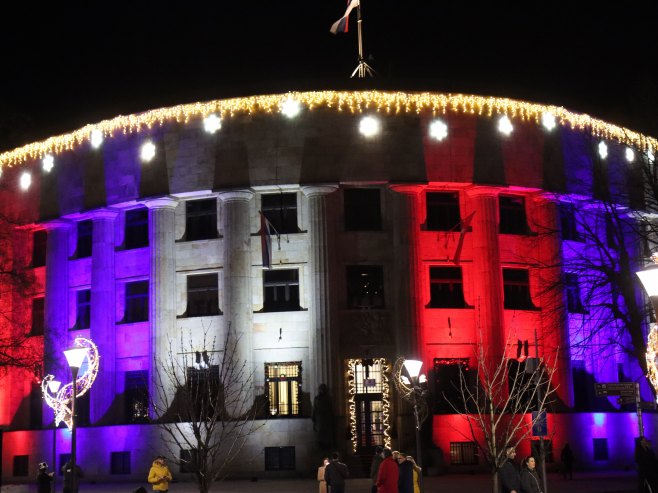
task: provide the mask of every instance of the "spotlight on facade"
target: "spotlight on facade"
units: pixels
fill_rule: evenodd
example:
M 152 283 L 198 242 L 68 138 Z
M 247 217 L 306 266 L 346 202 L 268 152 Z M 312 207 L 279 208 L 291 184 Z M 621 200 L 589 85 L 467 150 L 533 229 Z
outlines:
M 47 154 L 42 160 L 42 169 L 47 173 L 51 171 L 54 166 L 54 158 L 51 154 Z
M 217 131 L 221 129 L 221 118 L 215 114 L 211 114 L 206 116 L 203 121 L 203 126 L 206 133 L 213 134 L 217 132 Z
M 92 148 L 97 149 L 102 145 L 104 139 L 102 131 L 98 129 L 93 129 L 90 133 L 90 141 Z
M 503 115 L 498 121 L 498 131 L 507 136 L 509 136 L 513 131 L 513 126 L 509 118 L 505 115 Z
M 625 151 L 625 155 L 626 159 L 629 163 L 632 163 L 635 159 L 635 154 L 634 150 L 630 147 L 627 147 Z
M 368 137 L 372 137 L 380 133 L 381 129 L 381 125 L 379 119 L 371 116 L 366 116 L 361 119 L 359 126 L 359 131 L 363 136 Z
M 542 121 L 543 126 L 546 130 L 551 131 L 556 127 L 556 120 L 555 116 L 551 113 L 550 112 L 546 112 L 542 114 L 541 122 Z
M 20 177 L 19 184 L 20 184 L 20 188 L 25 191 L 29 189 L 31 185 L 32 180 L 31 178 L 31 174 L 28 172 L 23 172 Z
M 140 157 L 143 162 L 149 162 L 155 157 L 156 151 L 156 146 L 150 141 L 146 141 L 142 146 L 140 152 Z
M 301 111 L 301 104 L 297 101 L 289 97 L 288 99 L 284 101 L 281 108 L 281 112 L 288 118 L 293 118 L 297 116 Z
M 608 149 L 607 144 L 603 141 L 601 141 L 598 145 L 598 152 L 601 159 L 605 159 L 608 155 Z
M 439 119 L 434 119 L 431 123 L 429 127 L 429 133 L 430 137 L 437 141 L 441 141 L 445 139 L 448 135 L 448 127 L 443 121 Z

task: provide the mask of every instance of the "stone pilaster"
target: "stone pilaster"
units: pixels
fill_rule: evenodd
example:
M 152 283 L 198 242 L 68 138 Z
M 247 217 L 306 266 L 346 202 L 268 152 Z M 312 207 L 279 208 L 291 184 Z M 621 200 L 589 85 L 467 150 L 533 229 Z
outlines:
M 338 189 L 337 185 L 302 186 L 302 191 L 308 199 L 309 235 L 308 233 L 309 290 L 311 294 L 309 310 L 311 323 L 309 330 L 309 360 L 305 366 L 309 376 L 309 389 L 312 396 L 320 384 L 325 383 L 331 388 L 332 378 L 334 369 L 332 365 L 332 355 L 337 354 L 337 341 L 331 334 L 329 264 L 328 231 L 329 223 L 327 213 L 326 195 L 331 193 Z

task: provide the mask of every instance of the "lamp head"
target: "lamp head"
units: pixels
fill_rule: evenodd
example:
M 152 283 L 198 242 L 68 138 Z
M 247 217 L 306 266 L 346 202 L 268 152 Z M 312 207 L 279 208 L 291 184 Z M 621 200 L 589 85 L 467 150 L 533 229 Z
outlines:
M 81 367 L 88 352 L 88 348 L 80 347 L 74 347 L 64 351 L 64 354 L 71 369 L 75 369 L 77 370 Z
M 57 394 L 62 383 L 56 380 L 50 380 L 48 383 L 48 387 L 49 391 L 53 394 Z
M 412 360 L 406 359 L 403 364 L 407 372 L 412 379 L 418 379 L 422 365 L 422 361 L 416 360 Z

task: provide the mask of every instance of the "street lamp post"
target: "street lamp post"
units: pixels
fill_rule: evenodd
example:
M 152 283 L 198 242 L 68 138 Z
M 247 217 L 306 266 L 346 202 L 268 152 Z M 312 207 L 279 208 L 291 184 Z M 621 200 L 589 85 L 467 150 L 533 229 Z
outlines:
M 73 382 L 72 392 L 71 417 L 71 492 L 77 493 L 77 477 L 76 454 L 76 420 L 76 406 L 77 380 L 78 372 L 83 363 L 88 351 L 86 347 L 74 347 L 64 351 L 64 354 L 71 369 Z
M 422 450 L 420 438 L 420 428 L 422 423 L 420 417 L 420 401 L 426 396 L 426 391 L 422 386 L 426 381 L 426 376 L 421 373 L 422 361 L 416 360 L 405 360 L 403 365 L 406 370 L 408 378 L 402 374 L 401 378 L 404 383 L 410 386 L 412 391 L 410 395 L 414 410 L 416 443 L 416 458 L 418 466 L 422 468 Z
M 52 465 L 54 473 L 53 477 L 52 486 L 52 492 L 55 493 L 56 488 L 55 483 L 56 483 L 57 471 L 56 451 L 57 441 L 57 420 L 54 416 L 53 423 L 53 433 L 52 456 Z M 48 388 L 51 393 L 56 396 L 61 386 L 61 382 L 54 380 L 50 380 L 48 383 Z

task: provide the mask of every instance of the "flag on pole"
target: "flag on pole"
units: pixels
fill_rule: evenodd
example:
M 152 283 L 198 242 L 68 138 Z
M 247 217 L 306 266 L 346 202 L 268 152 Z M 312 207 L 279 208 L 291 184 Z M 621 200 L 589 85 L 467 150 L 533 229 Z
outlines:
M 347 8 L 345 14 L 337 21 L 331 26 L 330 31 L 332 34 L 336 34 L 339 32 L 348 32 L 348 22 L 351 11 L 355 8 L 359 6 L 359 0 L 348 0 Z
M 260 233 L 262 256 L 262 264 L 263 268 L 271 268 L 272 255 L 271 236 L 273 228 L 270 222 L 259 209 L 260 219 Z

